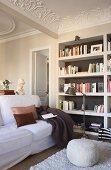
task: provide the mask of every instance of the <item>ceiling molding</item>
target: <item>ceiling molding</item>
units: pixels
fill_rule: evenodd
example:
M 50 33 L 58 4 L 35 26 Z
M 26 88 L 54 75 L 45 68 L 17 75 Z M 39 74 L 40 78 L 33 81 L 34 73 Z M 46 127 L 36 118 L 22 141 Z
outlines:
M 0 9 L 4 10 L 5 11 L 6 11 L 12 15 L 13 15 L 25 23 L 40 31 L 41 32 L 42 32 L 54 38 L 58 38 L 58 36 L 56 32 L 55 32 L 51 29 L 49 23 L 48 26 L 49 27 L 48 29 L 45 25 L 45 22 L 44 25 L 39 22 L 37 22 L 36 18 L 32 15 L 31 14 L 31 10 L 29 14 L 28 11 L 26 14 L 26 11 L 22 10 L 17 6 L 16 6 L 13 4 L 18 1 L 16 0 L 11 2 L 15 2 L 14 3 L 12 3 L 7 0 L 0 0 Z M 20 1 L 18 0 L 19 1 L 17 2 L 21 2 L 21 0 Z M 24 1 L 25 2 L 28 0 Z M 32 1 L 34 0 L 30 0 Z
M 32 31 L 30 32 L 26 33 L 28 32 L 23 32 L 19 34 L 16 34 L 12 37 L 7 38 L 0 40 L 0 43 L 4 43 L 7 42 L 18 39 L 23 38 L 34 35 L 40 34 L 42 32 L 36 31 Z
M 14 31 L 15 27 L 15 23 L 12 17 L 5 13 L 1 11 L 0 12 L 0 18 L 1 16 L 0 25 L 0 35 L 5 35 L 10 33 Z
M 21 10 L 27 13 L 28 14 L 29 14 L 35 18 L 36 18 L 37 22 L 39 22 L 46 26 L 47 28 L 51 28 L 54 32 L 58 32 L 59 24 L 60 20 L 60 16 L 57 16 L 55 12 L 54 12 L 50 9 L 46 8 L 42 0 L 36 0 L 38 1 L 33 0 L 29 1 L 30 0 L 6 0 Z

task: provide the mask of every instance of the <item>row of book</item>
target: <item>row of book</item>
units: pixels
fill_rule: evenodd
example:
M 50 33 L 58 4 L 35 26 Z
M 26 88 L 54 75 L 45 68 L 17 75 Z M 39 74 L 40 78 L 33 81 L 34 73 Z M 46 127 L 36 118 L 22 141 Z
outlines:
M 79 71 L 79 67 L 77 66 L 67 65 L 69 66 L 59 67 L 59 75 L 70 74 L 83 73 L 85 73 L 81 71 L 80 73 Z M 90 63 L 88 69 L 89 70 L 85 72 L 89 73 L 98 72 L 103 72 L 104 70 L 104 64 L 102 63 Z
M 81 46 L 77 45 L 79 46 L 74 46 L 68 47 L 64 49 L 61 50 L 60 48 L 59 53 L 59 57 L 71 56 L 78 55 L 87 54 L 88 53 L 87 46 L 88 45 L 79 45 Z
M 74 110 L 74 102 L 72 101 L 68 101 L 64 100 L 63 103 L 63 110 Z
M 94 112 L 99 113 L 104 113 L 104 105 L 102 104 L 100 105 L 95 105 L 94 108 Z
M 76 74 L 74 73 L 78 72 L 78 68 L 79 67 L 70 65 L 66 67 L 59 67 L 59 75 L 70 74 Z
M 60 106 L 59 109 L 68 110 L 74 110 L 75 106 L 75 102 L 73 101 L 69 101 L 60 99 L 59 102 L 60 105 L 58 106 Z M 94 112 L 97 113 L 104 113 L 104 105 L 102 104 L 100 105 L 95 105 L 94 108 Z M 81 110 L 83 110 L 82 107 L 81 105 Z
M 102 51 L 102 44 L 93 45 L 89 45 L 85 44 L 84 45 L 80 45 L 65 47 L 64 49 L 60 49 L 59 52 L 59 57 L 65 57 L 70 56 L 81 55 L 91 53 L 98 52 Z
M 93 93 L 100 92 L 104 92 L 104 83 L 102 82 L 97 82 L 99 83 L 96 82 L 92 83 L 74 83 L 70 84 L 72 83 L 65 84 L 67 83 L 63 84 L 63 85 L 64 86 L 60 85 L 60 91 L 63 91 L 65 94 L 68 88 L 69 87 L 73 86 L 76 90 L 78 92 L 87 93 L 91 93 L 89 92 Z M 62 88 L 63 86 L 63 90 Z
M 103 72 L 104 70 L 104 64 L 102 63 L 90 63 L 88 69 L 88 73 L 99 72 Z

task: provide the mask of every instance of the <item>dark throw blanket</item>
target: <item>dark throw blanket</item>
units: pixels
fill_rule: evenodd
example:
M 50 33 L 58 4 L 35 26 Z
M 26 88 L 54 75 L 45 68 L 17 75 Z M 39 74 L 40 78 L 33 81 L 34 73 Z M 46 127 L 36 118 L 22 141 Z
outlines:
M 73 127 L 74 123 L 70 116 L 66 113 L 60 110 L 55 108 L 51 108 L 47 106 L 39 106 L 41 107 L 37 108 L 37 112 L 39 116 L 39 118 L 44 120 L 45 121 L 46 121 L 51 124 L 53 128 L 52 135 L 53 138 L 58 147 L 62 148 L 67 146 L 68 142 L 72 139 L 73 139 Z M 57 115 L 56 117 L 48 119 L 43 119 L 41 115 L 46 114 L 48 113 L 54 113 L 52 114 Z

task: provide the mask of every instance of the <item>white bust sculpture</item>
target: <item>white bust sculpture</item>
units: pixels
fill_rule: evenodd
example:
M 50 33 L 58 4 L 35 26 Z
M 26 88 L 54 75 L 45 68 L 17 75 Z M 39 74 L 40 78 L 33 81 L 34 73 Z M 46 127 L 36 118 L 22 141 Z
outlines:
M 25 83 L 24 79 L 20 79 L 22 78 L 18 79 L 17 89 L 16 90 L 16 94 L 20 95 L 24 95 L 25 93 L 24 88 L 23 88 Z

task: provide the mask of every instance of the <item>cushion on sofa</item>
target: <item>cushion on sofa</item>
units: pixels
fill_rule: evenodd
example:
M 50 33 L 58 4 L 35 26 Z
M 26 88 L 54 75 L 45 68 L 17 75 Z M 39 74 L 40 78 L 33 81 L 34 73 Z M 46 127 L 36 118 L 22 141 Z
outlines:
M 32 124 L 36 123 L 35 119 L 33 115 L 33 113 L 23 113 L 21 114 L 14 114 L 14 117 L 16 121 L 17 125 L 17 127 L 24 126 L 25 125 Z
M 3 124 L 6 125 L 11 123 L 15 123 L 16 125 L 16 122 L 12 112 L 11 107 L 24 107 L 32 105 L 36 105 L 34 106 L 38 107 L 42 104 L 41 103 L 39 96 L 35 95 L 2 95 L 4 96 L 0 96 L 0 111 L 3 118 Z
M 11 107 L 13 114 L 20 114 L 29 113 L 33 113 L 33 115 L 36 121 L 37 118 L 38 120 L 38 116 L 36 110 L 35 105 L 30 105 L 32 106 L 22 107 Z

